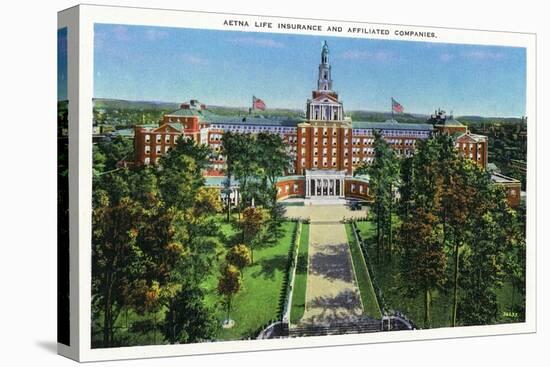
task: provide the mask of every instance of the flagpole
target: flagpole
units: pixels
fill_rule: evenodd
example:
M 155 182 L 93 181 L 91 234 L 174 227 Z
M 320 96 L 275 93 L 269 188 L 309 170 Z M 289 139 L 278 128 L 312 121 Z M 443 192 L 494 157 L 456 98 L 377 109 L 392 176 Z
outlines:
M 394 119 L 394 115 L 393 102 L 393 98 L 392 96 L 390 101 L 391 105 L 391 108 L 390 106 L 391 112 L 391 118 L 393 122 Z

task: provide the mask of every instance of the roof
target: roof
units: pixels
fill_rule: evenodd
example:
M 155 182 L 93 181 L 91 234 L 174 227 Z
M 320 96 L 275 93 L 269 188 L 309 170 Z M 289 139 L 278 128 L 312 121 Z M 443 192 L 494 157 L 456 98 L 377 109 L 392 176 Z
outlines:
M 366 129 L 389 130 L 407 130 L 428 131 L 432 131 L 434 127 L 430 124 L 424 123 L 419 124 L 407 123 L 399 123 L 394 120 L 388 120 L 384 122 L 377 122 L 355 121 L 352 122 L 352 128 Z
M 451 116 L 448 118 L 443 119 L 439 121 L 434 125 L 441 126 L 455 126 L 460 127 L 464 126 L 462 123 L 457 120 L 452 116 Z
M 180 123 L 168 123 L 169 126 L 181 132 L 184 128 L 182 124 Z
M 477 143 L 478 142 L 482 142 L 487 140 L 487 136 L 481 135 L 473 134 L 469 132 L 461 133 L 463 132 L 457 132 L 452 135 L 457 141 L 460 139 L 464 138 L 468 138 L 472 140 Z
M 495 172 L 496 173 L 491 173 L 491 180 L 496 183 L 500 183 L 504 184 L 509 183 L 515 183 L 520 184 L 520 181 L 514 178 L 503 175 Z
M 134 136 L 134 129 L 132 128 L 130 129 L 123 129 L 117 130 L 110 132 L 110 135 L 113 136 L 132 137 Z
M 500 170 L 496 164 L 494 163 L 488 163 L 487 166 L 487 170 L 490 172 L 498 172 L 499 174 Z
M 300 180 L 300 179 L 304 180 L 305 178 L 305 176 L 301 175 L 291 175 L 287 176 L 281 176 L 276 179 L 276 182 L 280 182 L 292 180 Z
M 227 177 L 225 176 L 208 176 L 206 177 L 205 178 L 205 186 L 210 187 L 223 187 L 224 183 L 227 179 Z M 232 178 L 231 182 L 231 186 L 238 186 L 238 181 Z
M 298 119 L 280 118 L 271 118 L 260 116 L 236 116 L 238 117 L 226 116 L 214 115 L 212 114 L 207 121 L 211 122 L 213 124 L 222 124 L 243 125 L 266 126 L 279 126 L 296 127 L 297 124 L 302 121 Z
M 368 175 L 366 174 L 362 175 L 358 175 L 354 176 L 353 175 L 351 179 L 361 181 L 367 183 L 369 183 L 370 179 Z

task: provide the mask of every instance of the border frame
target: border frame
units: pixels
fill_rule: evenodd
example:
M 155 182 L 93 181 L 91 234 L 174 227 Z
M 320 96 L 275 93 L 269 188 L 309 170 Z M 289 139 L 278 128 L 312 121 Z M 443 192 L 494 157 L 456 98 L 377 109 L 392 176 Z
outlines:
M 224 13 L 83 4 L 58 12 L 58 28 L 68 27 L 68 73 L 69 125 L 69 146 L 70 244 L 70 346 L 58 343 L 58 353 L 79 361 L 92 361 L 160 357 L 237 352 L 243 352 L 376 343 L 530 333 L 536 332 L 536 255 L 537 251 L 536 216 L 537 212 L 536 159 L 536 130 L 537 120 L 536 109 L 537 41 L 536 34 L 531 33 L 378 23 L 351 21 Z M 91 249 L 92 143 L 94 52 L 94 23 L 205 29 L 265 33 L 279 33 L 354 38 L 362 38 L 441 43 L 452 43 L 524 47 L 526 51 L 526 113 L 528 117 L 527 172 L 526 275 L 526 319 L 524 323 L 477 326 L 377 333 L 322 336 L 268 340 L 246 340 L 174 345 L 159 345 L 110 348 L 91 348 Z M 371 27 L 382 26 L 391 30 L 402 29 L 424 32 L 428 31 L 437 32 L 438 38 L 420 39 L 409 37 L 397 37 L 391 31 L 389 36 L 323 32 L 293 31 L 277 29 L 253 29 L 237 26 L 229 28 L 223 26 L 223 20 L 236 18 L 252 23 L 257 20 L 277 22 L 291 21 L 306 24 L 334 25 L 339 24 L 356 27 Z

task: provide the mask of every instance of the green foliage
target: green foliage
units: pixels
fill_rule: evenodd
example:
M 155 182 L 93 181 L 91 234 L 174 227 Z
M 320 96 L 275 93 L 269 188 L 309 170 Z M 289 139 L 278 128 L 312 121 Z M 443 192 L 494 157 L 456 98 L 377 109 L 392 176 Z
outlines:
M 399 167 L 397 158 L 393 150 L 384 139 L 379 132 L 374 132 L 374 147 L 375 157 L 374 162 L 370 165 L 365 164 L 357 169 L 356 174 L 368 174 L 370 193 L 373 196 L 375 209 L 374 214 L 376 218 L 377 228 L 377 261 L 380 261 L 382 248 L 386 249 L 390 257 L 393 250 L 393 236 L 391 224 L 391 215 L 393 211 L 394 191 L 399 178 Z
M 227 311 L 227 318 L 229 318 L 229 313 L 231 309 L 231 302 L 234 295 L 238 293 L 241 287 L 241 273 L 238 268 L 234 265 L 227 263 L 222 266 L 220 278 L 219 276 L 218 280 L 218 284 L 217 288 L 219 294 L 225 298 L 225 303 Z
M 267 133 L 260 133 L 256 135 L 226 132 L 223 136 L 222 141 L 223 153 L 226 158 L 226 176 L 239 180 L 239 187 L 242 197 L 241 205 L 249 205 L 254 197 L 256 205 L 260 204 L 272 209 L 276 203 L 275 181 L 290 166 L 290 157 L 286 150 L 286 146 L 279 135 Z
M 285 282 L 285 274 L 288 267 L 288 255 L 292 242 L 292 236 L 296 226 L 296 222 L 286 222 L 282 223 L 283 234 L 273 246 L 259 247 L 255 252 L 255 262 L 243 269 L 242 285 L 239 291 L 231 301 L 231 317 L 235 322 L 235 326 L 230 329 L 223 329 L 217 337 L 222 340 L 233 340 L 245 338 L 255 338 L 261 328 L 280 317 L 280 304 L 284 296 Z M 209 276 L 203 287 L 208 290 L 208 304 L 218 304 L 220 300 L 217 290 L 218 276 Z M 212 267 L 225 262 L 225 250 Z M 218 317 L 220 321 L 227 316 L 226 312 L 219 312 Z
M 357 242 L 353 233 L 353 227 L 351 223 L 346 223 L 345 225 L 348 242 L 352 256 L 351 256 L 359 290 L 364 312 L 368 316 L 379 319 L 383 316 L 376 296 L 367 265 L 360 247 L 362 245 Z
M 215 317 L 215 311 L 205 305 L 204 298 L 204 291 L 199 287 L 193 284 L 185 284 L 182 288 L 171 301 L 162 326 L 162 331 L 165 339 L 172 344 L 181 343 L 194 343 L 212 339 L 217 335 L 219 328 L 219 324 Z
M 492 183 L 488 174 L 476 164 L 457 153 L 452 138 L 447 135 L 439 135 L 419 143 L 415 157 L 403 161 L 401 172 L 401 192 L 403 201 L 400 206 L 401 225 L 400 232 L 400 241 L 402 253 L 401 269 L 403 277 L 407 279 L 405 294 L 414 297 L 420 291 L 425 292 L 425 326 L 430 327 L 429 311 L 432 293 L 437 290 L 451 293 L 452 304 L 450 318 L 451 327 L 461 323 L 466 325 L 489 324 L 497 322 L 499 318 L 497 292 L 502 285 L 506 274 L 521 283 L 525 268 L 522 262 L 522 246 L 524 235 L 519 225 L 514 211 L 508 207 L 505 193 L 502 188 Z
M 182 284 L 191 289 L 196 288 L 212 270 L 210 266 L 219 242 L 220 229 L 214 217 L 221 209 L 219 198 L 212 190 L 204 187 L 202 171 L 207 163 L 208 150 L 188 140 L 180 139 L 175 147 L 163 157 L 158 167 L 144 167 L 107 171 L 94 177 L 92 269 L 93 318 L 102 329 L 103 337 L 99 345 L 107 347 L 131 342 L 136 339 L 121 339 L 116 334 L 116 324 L 121 311 L 126 310 L 142 316 L 154 315 L 153 327 L 159 312 L 171 305 Z M 194 340 L 197 331 L 192 319 L 186 323 L 178 322 L 177 340 Z M 143 319 L 129 329 L 149 331 L 157 329 L 145 326 L 151 320 Z M 116 148 L 103 149 L 100 152 L 116 152 Z M 207 322 L 198 315 L 197 323 Z M 96 160 L 101 163 L 104 159 L 99 155 Z M 101 316 L 103 322 L 97 322 Z
M 303 316 L 305 309 L 305 301 L 307 285 L 309 238 L 310 224 L 302 224 L 299 243 L 298 254 L 293 290 L 290 320 L 291 323 L 297 323 Z
M 251 262 L 251 251 L 249 247 L 244 244 L 239 244 L 234 246 L 230 249 L 226 255 L 226 260 L 228 264 L 234 265 L 240 270 L 244 269 L 244 267 L 248 266 Z

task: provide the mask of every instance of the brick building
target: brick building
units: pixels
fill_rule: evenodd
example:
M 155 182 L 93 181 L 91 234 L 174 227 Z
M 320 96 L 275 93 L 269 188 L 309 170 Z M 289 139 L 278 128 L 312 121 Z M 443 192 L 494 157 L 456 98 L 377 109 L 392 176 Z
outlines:
M 458 150 L 484 168 L 487 166 L 487 137 L 470 133 L 466 127 L 451 116 L 447 118 L 443 111 L 438 111 L 425 123 L 418 124 L 400 123 L 392 119 L 382 122 L 353 121 L 345 115 L 344 105 L 333 87 L 329 48 L 326 41 L 322 48 L 316 88 L 306 102 L 305 116 L 299 119 L 267 118 L 250 115 L 236 117 L 213 114 L 204 105 L 195 100 L 180 105 L 180 109 L 164 116 L 159 127 L 139 126 L 135 127 L 135 165 L 153 164 L 174 145 L 178 137 L 182 135 L 211 147 L 210 168 L 205 174 L 208 178 L 223 177 L 225 164 L 221 149 L 222 136 L 226 132 L 258 134 L 262 131 L 280 135 L 287 147 L 293 162 L 287 172 L 276 184 L 279 199 L 298 197 L 309 199 L 335 199 L 354 198 L 369 201 L 368 177 L 353 177 L 354 169 L 364 163 L 372 163 L 374 159 L 374 133 L 379 132 L 399 156 L 410 156 L 414 154 L 417 141 L 428 138 L 434 133 L 447 133 L 453 135 Z

